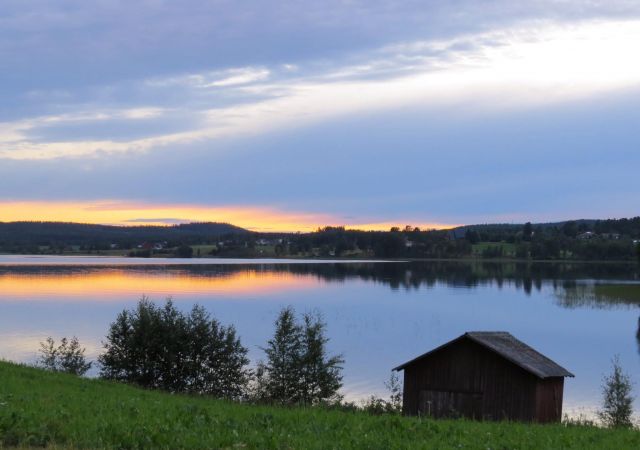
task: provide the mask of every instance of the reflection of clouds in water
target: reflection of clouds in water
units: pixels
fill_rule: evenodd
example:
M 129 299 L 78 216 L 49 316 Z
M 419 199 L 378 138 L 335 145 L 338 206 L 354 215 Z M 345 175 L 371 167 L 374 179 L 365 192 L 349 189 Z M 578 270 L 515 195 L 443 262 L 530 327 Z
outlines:
M 2 344 L 0 347 L 0 359 L 11 361 L 20 361 L 28 364 L 32 364 L 36 362 L 39 356 L 39 352 L 41 345 L 48 337 L 52 337 L 58 346 L 60 339 L 64 337 L 70 338 L 74 335 L 62 335 L 58 336 L 49 332 L 37 331 L 39 332 L 21 333 L 14 333 L 0 334 L 0 341 Z M 101 341 L 96 341 L 94 336 L 77 336 L 80 342 L 82 347 L 86 349 L 85 355 L 89 361 L 95 361 L 102 350 Z
M 0 335 L 0 341 L 2 345 L 0 349 L 0 358 L 5 360 L 26 362 L 26 363 L 35 361 L 37 357 L 37 352 L 39 348 L 39 343 L 48 337 L 43 334 L 37 334 L 31 333 L 19 334 L 13 333 L 11 334 L 4 334 Z
M 17 279 L 15 295 L 24 294 L 31 283 L 25 284 L 20 277 L 30 277 L 41 286 L 50 282 L 44 293 L 52 296 L 86 291 L 86 287 L 95 287 L 96 294 L 107 293 L 113 295 L 120 286 L 126 293 L 131 284 L 153 289 L 147 292 L 180 291 L 190 286 L 195 291 L 205 292 L 217 286 L 229 292 L 263 291 L 265 287 L 261 283 L 268 284 L 277 290 L 296 285 L 316 286 L 318 281 L 338 283 L 357 280 L 388 286 L 392 289 L 408 291 L 430 289 L 440 285 L 466 290 L 484 287 L 514 287 L 530 295 L 534 292 L 541 292 L 546 285 L 569 291 L 578 285 L 577 280 L 639 280 L 637 270 L 631 265 L 597 265 L 573 263 L 500 263 L 483 261 L 389 262 L 350 262 L 290 260 L 223 260 L 189 259 L 149 259 L 78 257 L 70 264 L 70 257 L 48 257 L 53 265 L 39 266 L 31 262 L 27 265 L 0 265 L 0 282 L 6 283 L 3 292 L 12 292 L 12 279 Z M 639 286 L 633 298 L 640 304 L 640 285 L 626 284 L 619 288 L 610 287 L 617 283 L 609 283 L 597 288 L 601 299 L 629 296 L 624 290 Z M 615 288 L 622 292 L 605 292 Z M 587 292 L 579 292 L 577 297 L 584 296 Z M 122 261 L 110 266 L 115 259 Z M 60 284 L 62 280 L 75 283 Z M 62 292 L 66 287 L 70 292 Z
M 318 281 L 309 277 L 303 277 L 285 273 L 263 272 L 248 269 L 229 272 L 204 275 L 185 271 L 173 270 L 157 271 L 106 268 L 98 270 L 39 272 L 41 273 L 18 272 L 0 273 L 0 289 L 4 299 L 28 299 L 41 298 L 55 300 L 61 299 L 82 301 L 90 295 L 94 299 L 98 297 L 107 301 L 119 300 L 122 296 L 130 294 L 133 285 L 140 294 L 158 296 L 169 296 L 177 292 L 201 295 L 222 292 L 232 295 L 263 294 L 274 291 L 303 290 L 317 286 Z

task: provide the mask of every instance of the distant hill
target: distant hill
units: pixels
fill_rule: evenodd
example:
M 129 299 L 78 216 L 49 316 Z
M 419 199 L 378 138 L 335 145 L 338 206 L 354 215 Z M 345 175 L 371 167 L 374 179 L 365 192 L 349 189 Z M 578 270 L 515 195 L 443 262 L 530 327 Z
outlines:
M 234 235 L 251 233 L 247 230 L 227 223 L 218 223 L 214 222 L 182 224 L 170 226 L 114 226 L 90 224 L 55 222 L 0 222 L 0 245 L 8 243 L 15 245 L 50 245 L 58 242 L 70 245 L 105 245 L 116 244 L 124 246 L 137 244 L 147 241 L 166 241 L 184 243 L 207 241 L 226 235 Z
M 520 230 L 524 227 L 524 223 L 498 223 L 494 224 L 478 224 L 464 225 L 450 229 L 450 233 L 454 238 L 459 239 L 464 238 L 468 230 L 491 232 L 498 232 Z M 577 219 L 577 220 L 550 222 L 532 223 L 532 227 L 545 229 L 552 228 L 561 228 L 568 222 L 574 222 L 578 228 L 592 229 L 596 223 L 601 222 L 601 221 L 594 219 Z

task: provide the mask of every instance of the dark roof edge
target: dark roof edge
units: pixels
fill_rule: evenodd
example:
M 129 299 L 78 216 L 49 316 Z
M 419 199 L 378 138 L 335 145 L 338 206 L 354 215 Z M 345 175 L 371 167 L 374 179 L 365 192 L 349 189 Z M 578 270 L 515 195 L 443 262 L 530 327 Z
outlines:
M 489 346 L 481 340 L 476 338 L 473 334 L 469 333 L 465 333 L 462 337 L 467 337 L 471 339 L 475 342 L 481 345 L 485 348 L 497 354 L 526 371 L 536 376 L 541 379 L 551 378 L 556 377 L 575 377 L 575 375 L 546 356 L 523 342 L 523 344 L 530 348 L 545 358 L 550 360 L 554 364 L 564 371 L 567 375 L 561 375 L 545 376 L 541 375 L 531 368 L 525 366 L 519 362 L 505 354 L 500 352 Z
M 541 376 L 530 368 L 524 366 L 518 362 L 502 353 L 499 352 L 484 343 L 480 340 L 474 338 L 469 332 L 465 332 L 465 333 L 427 352 L 392 369 L 392 371 L 398 371 L 403 370 L 408 366 L 444 348 L 464 338 L 469 338 L 474 342 L 495 353 L 526 371 L 542 379 L 553 378 Z M 564 377 L 575 377 L 575 375 L 563 367 L 551 360 L 555 364 L 566 372 L 568 375 L 558 375 Z M 541 354 L 543 356 L 548 359 L 547 357 Z M 533 350 L 537 352 L 534 348 Z

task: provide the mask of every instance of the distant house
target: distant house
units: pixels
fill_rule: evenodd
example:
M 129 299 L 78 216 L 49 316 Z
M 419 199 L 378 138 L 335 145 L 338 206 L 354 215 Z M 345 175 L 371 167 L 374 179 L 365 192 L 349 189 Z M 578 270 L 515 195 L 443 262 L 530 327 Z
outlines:
M 621 236 L 619 233 L 603 233 L 600 235 L 603 239 L 614 240 L 619 240 Z
M 404 373 L 403 414 L 429 416 L 436 418 L 451 417 L 464 417 L 482 420 L 503 420 L 546 422 L 557 422 L 561 420 L 562 412 L 564 377 L 574 377 L 570 372 L 506 332 L 468 332 L 459 337 L 393 369 Z
M 577 235 L 576 238 L 582 240 L 588 240 L 593 238 L 596 237 L 595 233 L 591 232 L 592 231 L 588 231 Z

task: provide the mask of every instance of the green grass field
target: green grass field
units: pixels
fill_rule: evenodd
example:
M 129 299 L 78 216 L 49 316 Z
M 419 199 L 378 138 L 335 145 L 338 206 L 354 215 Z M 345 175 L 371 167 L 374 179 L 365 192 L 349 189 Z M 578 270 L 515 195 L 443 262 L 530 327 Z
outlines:
M 628 430 L 609 430 L 583 426 L 539 425 L 423 420 L 393 416 L 373 416 L 363 413 L 297 408 L 283 408 L 235 404 L 206 398 L 165 394 L 97 380 L 83 379 L 4 362 L 0 362 L 0 448 L 109 448 L 118 449 L 159 448 L 175 449 L 182 448 L 349 449 L 353 448 L 382 449 L 424 448 L 435 449 L 640 449 L 640 432 Z

